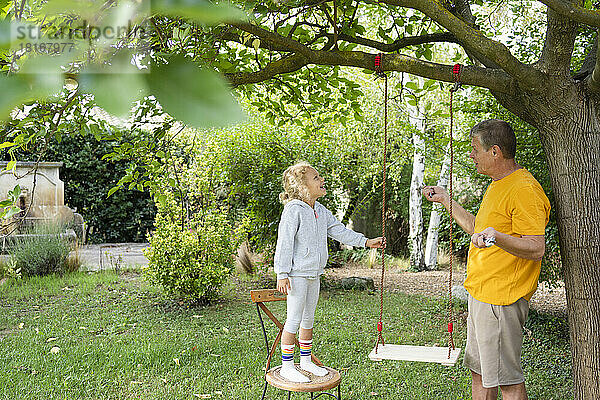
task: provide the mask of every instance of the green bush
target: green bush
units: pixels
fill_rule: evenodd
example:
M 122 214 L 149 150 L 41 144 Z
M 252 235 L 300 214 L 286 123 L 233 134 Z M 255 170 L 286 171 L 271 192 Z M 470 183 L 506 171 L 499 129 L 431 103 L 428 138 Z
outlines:
M 150 247 L 144 252 L 150 263 L 145 272 L 150 281 L 161 285 L 166 292 L 188 301 L 208 302 L 217 298 L 219 290 L 234 270 L 234 255 L 239 243 L 232 226 L 225 213 L 217 208 L 199 213 L 182 225 L 180 213 L 174 201 L 167 201 L 168 205 L 160 206 L 155 223 L 155 230 L 149 239 Z
M 14 262 L 10 257 L 2 257 L 0 260 L 0 279 L 9 278 L 13 278 L 17 279 L 21 277 L 20 270 L 16 269 Z
M 42 276 L 57 273 L 61 274 L 65 272 L 66 262 L 71 247 L 68 241 L 59 235 L 63 230 L 57 226 L 40 226 L 30 230 L 31 236 L 17 239 L 9 251 L 11 257 L 16 271 L 20 271 L 23 276 Z

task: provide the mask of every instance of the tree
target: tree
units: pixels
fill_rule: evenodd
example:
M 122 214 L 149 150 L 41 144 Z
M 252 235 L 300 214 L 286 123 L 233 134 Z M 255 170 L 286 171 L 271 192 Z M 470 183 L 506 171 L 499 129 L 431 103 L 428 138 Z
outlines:
M 410 122 L 413 127 L 413 142 L 414 150 L 412 175 L 409 200 L 409 219 L 410 229 L 409 238 L 410 260 L 411 267 L 419 271 L 425 270 L 425 264 L 423 242 L 423 226 L 422 197 L 421 190 L 423 186 L 425 167 L 424 158 L 425 144 L 422 136 L 426 132 L 425 113 L 418 103 L 409 107 L 409 118 Z
M 585 0 L 539 0 L 545 6 L 536 17 L 546 17 L 545 33 L 538 58 L 531 63 L 519 58 L 491 32 L 483 32 L 470 1 L 415 0 L 335 1 L 308 0 L 300 2 L 270 3 L 253 3 L 254 21 L 232 23 L 220 32 L 222 54 L 248 52 L 255 61 L 249 62 L 238 61 L 238 67 L 224 73 L 234 86 L 267 82 L 268 87 L 276 85 L 301 94 L 300 86 L 313 88 L 317 83 L 299 79 L 321 66 L 349 66 L 374 71 L 374 53 L 383 52 L 383 70 L 404 72 L 446 82 L 453 82 L 452 65 L 430 62 L 434 42 L 449 42 L 460 45 L 471 61 L 463 70 L 461 80 L 463 84 L 487 88 L 502 105 L 537 129 L 548 161 L 555 197 L 569 316 L 575 399 L 600 398 L 600 296 L 600 269 L 596 266 L 600 255 L 600 115 L 600 60 L 597 56 L 598 42 L 590 31 L 600 26 L 600 13 Z M 360 22 L 378 15 L 384 23 L 375 34 L 368 32 Z M 422 57 L 412 57 L 398 52 L 412 45 Z M 581 46 L 585 47 L 586 58 L 580 62 Z M 475 4 L 484 5 L 483 0 L 473 0 Z
M 432 207 L 427 235 L 425 250 L 425 265 L 428 270 L 433 270 L 436 268 L 438 255 L 438 247 L 439 231 L 441 219 L 441 214 L 443 211 L 443 206 L 436 202 Z M 448 184 L 448 179 L 451 160 L 450 157 L 449 150 L 444 154 L 444 158 L 438 180 L 436 185 L 446 188 Z

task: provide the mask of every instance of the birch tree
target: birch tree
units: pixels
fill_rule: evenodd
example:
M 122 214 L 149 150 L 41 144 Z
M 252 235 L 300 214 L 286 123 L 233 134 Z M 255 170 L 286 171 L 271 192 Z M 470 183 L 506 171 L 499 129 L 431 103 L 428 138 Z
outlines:
M 422 195 L 421 191 L 423 186 L 425 167 L 424 159 L 425 143 L 423 137 L 426 130 L 425 115 L 424 110 L 415 99 L 414 105 L 409 105 L 409 121 L 413 128 L 412 138 L 414 149 L 412 174 L 409 201 L 409 239 L 410 259 L 411 267 L 417 271 L 421 271 L 425 269 L 425 264 L 423 244 L 423 226 L 422 203 Z
M 434 203 L 432 206 L 427 235 L 425 250 L 425 265 L 428 270 L 435 270 L 437 266 L 438 252 L 439 230 L 442 213 L 444 211 L 443 206 L 438 203 Z M 450 156 L 449 145 L 446 150 L 437 185 L 446 188 L 448 184 L 448 180 L 451 163 Z

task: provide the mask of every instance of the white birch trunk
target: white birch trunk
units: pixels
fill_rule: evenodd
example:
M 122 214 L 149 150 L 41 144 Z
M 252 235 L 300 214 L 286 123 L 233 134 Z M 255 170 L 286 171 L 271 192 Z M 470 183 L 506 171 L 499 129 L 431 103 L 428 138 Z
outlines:
M 425 132 L 426 126 L 423 113 L 418 106 L 413 107 L 409 106 L 409 119 L 412 126 L 416 128 L 413 134 L 414 154 L 412 175 L 409 200 L 409 224 L 410 228 L 409 235 L 409 243 L 411 267 L 419 271 L 425 270 L 425 264 L 423 246 L 423 227 L 422 204 L 422 196 L 421 191 L 423 186 L 425 165 L 424 164 L 424 150 L 425 145 L 422 136 Z
M 443 206 L 438 203 L 434 203 L 432 209 L 428 230 L 425 252 L 425 265 L 428 270 L 434 270 L 437 266 L 439 231 L 441 217 L 443 210 Z M 444 158 L 437 185 L 446 188 L 448 184 L 448 180 L 450 168 L 450 150 L 448 145 Z

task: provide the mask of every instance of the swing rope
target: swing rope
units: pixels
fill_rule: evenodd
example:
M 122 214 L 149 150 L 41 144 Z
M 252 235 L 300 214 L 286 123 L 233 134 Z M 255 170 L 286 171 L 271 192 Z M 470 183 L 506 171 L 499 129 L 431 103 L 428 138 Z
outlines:
M 383 182 L 382 225 L 382 238 L 385 238 L 386 230 L 386 172 L 387 150 L 387 114 L 388 92 L 388 83 L 387 76 L 383 70 L 382 63 L 382 52 L 375 56 L 375 70 L 378 76 L 384 78 L 384 137 L 383 170 Z M 381 289 L 380 294 L 380 312 L 379 321 L 377 326 L 378 336 L 375 352 L 377 353 L 379 343 L 385 345 L 382 333 L 383 329 L 383 325 L 382 321 L 383 315 L 383 289 L 385 270 L 385 245 L 381 250 L 382 267 L 381 268 L 381 280 L 380 285 Z
M 453 138 L 453 127 L 454 123 L 453 118 L 453 95 L 461 86 L 460 80 L 463 68 L 461 64 L 455 64 L 453 67 L 453 77 L 454 85 L 450 90 L 450 157 L 449 186 L 449 192 L 450 202 L 449 206 L 450 222 L 450 257 L 449 276 L 448 291 L 449 295 L 448 308 L 448 331 L 449 335 L 448 350 L 448 359 L 451 355 L 451 351 L 455 349 L 453 337 L 453 324 L 454 318 L 453 314 L 452 299 L 453 269 L 454 254 L 453 225 L 453 208 L 452 204 L 453 194 L 453 167 L 454 161 Z
M 384 78 L 384 139 L 384 147 L 382 171 L 382 179 L 383 183 L 382 194 L 382 237 L 386 238 L 386 175 L 387 169 L 386 165 L 387 159 L 387 114 L 388 92 L 388 80 L 383 68 L 382 62 L 383 54 L 380 53 L 375 56 L 375 71 L 378 77 Z M 452 71 L 453 75 L 454 86 L 450 89 L 450 156 L 451 162 L 449 176 L 449 190 L 450 204 L 449 208 L 450 220 L 453 221 L 453 211 L 452 207 L 453 189 L 453 166 L 454 162 L 453 141 L 453 95 L 461 86 L 460 80 L 463 68 L 462 64 L 455 64 Z M 453 271 L 454 252 L 453 247 L 453 222 L 450 225 L 450 264 L 449 279 L 448 326 L 449 339 L 448 346 L 448 360 L 451 356 L 451 351 L 455 349 L 453 337 L 453 323 L 454 319 L 452 305 L 452 293 Z M 383 329 L 383 316 L 384 300 L 383 289 L 385 273 L 385 246 L 381 250 L 382 265 L 381 270 L 380 293 L 380 314 L 377 326 L 378 335 L 374 353 L 377 354 L 380 342 L 384 347 L 385 345 L 382 333 Z

